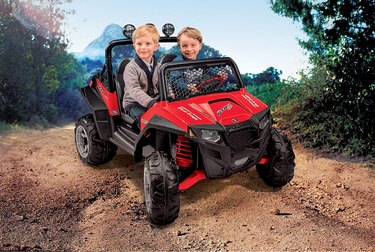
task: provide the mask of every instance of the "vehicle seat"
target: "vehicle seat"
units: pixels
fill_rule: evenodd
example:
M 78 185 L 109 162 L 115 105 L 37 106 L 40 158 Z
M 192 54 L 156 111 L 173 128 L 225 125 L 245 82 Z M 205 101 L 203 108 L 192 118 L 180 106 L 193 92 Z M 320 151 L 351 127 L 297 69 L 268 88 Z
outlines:
M 131 125 L 135 124 L 134 123 L 134 119 L 132 118 L 127 114 L 126 114 L 122 105 L 122 99 L 123 101 L 125 83 L 123 77 L 123 75 L 126 65 L 132 60 L 128 58 L 124 58 L 120 63 L 118 67 L 118 69 L 116 77 L 116 88 L 119 106 L 121 111 L 121 118 L 127 123 Z
M 116 77 L 116 89 L 118 98 L 119 106 L 121 107 L 121 111 L 124 112 L 124 108 L 122 107 L 122 103 L 124 92 L 125 83 L 124 82 L 123 75 L 126 65 L 132 60 L 128 58 L 124 58 L 120 63 L 118 67 L 118 69 Z
M 174 54 L 167 54 L 163 56 L 160 62 L 161 64 L 162 65 L 166 63 L 171 62 L 178 56 Z

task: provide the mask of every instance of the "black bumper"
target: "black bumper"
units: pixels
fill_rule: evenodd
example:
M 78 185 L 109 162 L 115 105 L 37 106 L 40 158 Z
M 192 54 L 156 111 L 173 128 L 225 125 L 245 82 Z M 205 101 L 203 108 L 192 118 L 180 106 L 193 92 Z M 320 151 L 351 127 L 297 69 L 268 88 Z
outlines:
M 229 129 L 225 134 L 223 143 L 219 144 L 209 143 L 201 143 L 198 145 L 201 153 L 201 159 L 207 178 L 211 179 L 227 177 L 235 173 L 243 171 L 258 163 L 265 153 L 269 140 L 271 129 L 271 122 L 267 126 L 262 129 L 257 128 L 245 127 L 241 129 L 236 128 L 232 131 Z

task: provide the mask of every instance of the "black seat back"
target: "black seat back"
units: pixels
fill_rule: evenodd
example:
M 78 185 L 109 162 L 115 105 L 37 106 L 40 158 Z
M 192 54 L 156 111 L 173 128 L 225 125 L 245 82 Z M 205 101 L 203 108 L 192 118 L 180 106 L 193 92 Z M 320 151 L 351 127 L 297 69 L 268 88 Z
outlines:
M 132 60 L 128 58 L 124 58 L 120 63 L 118 67 L 118 69 L 116 77 L 116 88 L 119 105 L 121 109 L 122 112 L 124 112 L 124 108 L 122 107 L 122 103 L 124 92 L 125 83 L 123 77 L 123 75 L 126 65 Z
M 167 54 L 163 56 L 161 60 L 161 65 L 165 63 L 171 62 L 178 56 L 174 54 Z

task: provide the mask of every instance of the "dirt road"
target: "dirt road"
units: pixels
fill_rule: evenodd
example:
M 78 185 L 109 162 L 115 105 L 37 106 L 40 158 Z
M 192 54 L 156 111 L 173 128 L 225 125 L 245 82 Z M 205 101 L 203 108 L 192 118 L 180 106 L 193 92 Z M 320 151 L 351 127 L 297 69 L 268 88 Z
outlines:
M 109 163 L 94 169 L 83 164 L 76 154 L 73 136 L 73 125 L 43 131 L 32 131 L 14 132 L 0 135 L 0 250 L 105 251 L 163 250 L 223 251 L 228 250 L 252 251 L 309 250 L 315 251 L 330 250 L 375 251 L 375 171 L 361 164 L 337 161 L 317 156 L 309 151 L 295 145 L 296 161 L 295 176 L 291 183 L 279 190 L 268 187 L 259 179 L 254 168 L 226 179 L 202 181 L 181 194 L 180 217 L 172 224 L 163 228 L 151 227 L 146 220 L 143 196 L 143 164 L 133 165 L 131 156 L 121 152 Z

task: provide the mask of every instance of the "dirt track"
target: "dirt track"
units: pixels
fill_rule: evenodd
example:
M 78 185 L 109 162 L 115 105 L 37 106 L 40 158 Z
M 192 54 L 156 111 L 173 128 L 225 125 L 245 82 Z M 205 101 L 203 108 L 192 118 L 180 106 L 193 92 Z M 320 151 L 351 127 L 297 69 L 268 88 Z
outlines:
M 76 154 L 73 136 L 73 125 L 62 128 L 56 128 L 46 131 L 14 132 L 0 135 L 0 250 L 106 251 L 153 250 L 248 250 L 262 250 L 267 251 L 294 250 L 375 251 L 375 171 L 360 164 L 337 161 L 320 157 L 298 146 L 294 146 L 296 157 L 295 177 L 290 184 L 278 190 L 266 186 L 258 177 L 253 167 L 247 172 L 235 175 L 227 179 L 202 181 L 181 194 L 180 217 L 172 224 L 163 228 L 151 227 L 146 220 L 143 196 L 143 164 L 133 165 L 131 156 L 121 152 L 109 163 L 94 169 L 83 164 Z

